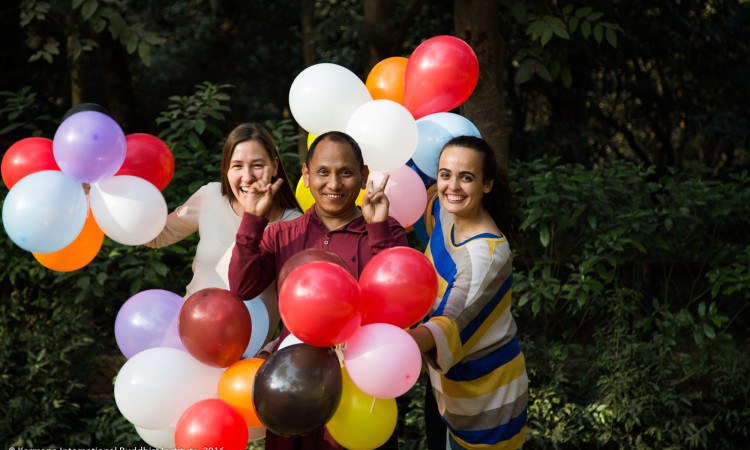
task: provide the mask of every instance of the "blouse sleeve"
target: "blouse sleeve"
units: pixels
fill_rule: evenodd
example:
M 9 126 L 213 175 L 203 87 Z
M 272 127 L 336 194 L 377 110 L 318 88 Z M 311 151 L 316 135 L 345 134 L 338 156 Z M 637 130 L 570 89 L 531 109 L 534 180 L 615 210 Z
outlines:
M 173 244 L 198 231 L 199 227 L 199 218 L 202 201 L 206 186 L 203 186 L 197 191 L 182 205 L 176 208 L 173 212 L 168 215 L 165 226 L 158 236 L 151 241 L 143 244 L 152 248 L 161 248 Z

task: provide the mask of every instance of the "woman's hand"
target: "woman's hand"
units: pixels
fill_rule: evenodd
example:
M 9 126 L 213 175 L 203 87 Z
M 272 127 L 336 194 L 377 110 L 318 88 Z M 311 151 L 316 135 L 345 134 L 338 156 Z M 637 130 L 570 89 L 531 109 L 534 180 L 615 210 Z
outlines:
M 389 205 L 389 201 L 384 191 L 390 175 L 386 174 L 378 187 L 374 189 L 374 184 L 372 180 L 368 180 L 367 189 L 362 204 L 361 210 L 364 218 L 367 223 L 380 222 L 388 221 Z
M 273 207 L 273 198 L 283 182 L 283 179 L 279 178 L 273 183 L 271 183 L 271 169 L 268 167 L 264 167 L 262 176 L 249 187 L 244 206 L 244 211 L 257 216 L 266 217 Z

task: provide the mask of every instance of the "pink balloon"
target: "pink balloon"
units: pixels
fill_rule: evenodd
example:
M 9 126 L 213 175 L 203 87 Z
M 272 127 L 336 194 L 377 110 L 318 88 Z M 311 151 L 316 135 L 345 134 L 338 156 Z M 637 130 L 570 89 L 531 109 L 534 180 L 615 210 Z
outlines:
M 373 186 L 378 186 L 382 181 L 386 173 L 390 175 L 389 180 L 384 191 L 390 202 L 389 215 L 395 218 L 404 227 L 410 226 L 422 217 L 427 201 L 426 189 L 419 175 L 409 167 L 405 165 L 395 169 L 385 172 L 371 172 L 369 179 L 373 181 Z
M 408 59 L 405 71 L 403 104 L 413 115 L 415 119 L 434 113 L 448 111 L 459 106 L 471 95 L 478 81 L 479 68 L 477 57 L 469 45 L 461 39 L 451 36 L 436 36 L 425 41 L 417 47 Z
M 373 323 L 361 327 L 347 340 L 344 350 L 344 360 L 349 376 L 356 386 L 367 394 L 377 398 L 394 398 L 407 392 L 416 382 L 420 372 L 422 363 L 419 348 L 411 336 L 404 330 L 394 325 L 383 323 Z

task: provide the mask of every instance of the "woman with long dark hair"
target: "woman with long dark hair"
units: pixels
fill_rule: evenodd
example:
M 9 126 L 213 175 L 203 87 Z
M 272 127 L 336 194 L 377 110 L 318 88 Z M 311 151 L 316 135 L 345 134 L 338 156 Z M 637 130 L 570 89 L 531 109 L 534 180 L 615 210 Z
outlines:
M 428 205 L 424 220 L 431 235 L 426 254 L 434 264 L 439 280 L 439 293 L 427 321 L 409 331 L 417 343 L 427 363 L 430 383 L 426 393 L 425 418 L 428 430 L 429 449 L 517 449 L 524 443 L 528 394 L 528 383 L 523 354 L 516 338 L 516 325 L 510 310 L 512 278 L 512 257 L 508 237 L 516 232 L 518 222 L 513 194 L 506 176 L 499 170 L 492 148 L 482 139 L 470 136 L 458 136 L 443 146 L 439 159 L 437 178 L 437 194 Z

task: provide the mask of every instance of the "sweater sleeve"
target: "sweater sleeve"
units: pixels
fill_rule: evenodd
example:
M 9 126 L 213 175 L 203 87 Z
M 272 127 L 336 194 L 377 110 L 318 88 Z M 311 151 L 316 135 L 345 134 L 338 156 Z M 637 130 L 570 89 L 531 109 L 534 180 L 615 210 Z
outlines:
M 275 278 L 275 260 L 273 252 L 266 246 L 262 246 L 264 230 L 269 221 L 265 218 L 256 216 L 245 212 L 236 236 L 236 243 L 233 249 L 229 265 L 228 277 L 230 290 L 243 299 L 251 299 L 261 294 Z
M 151 241 L 143 244 L 152 248 L 161 248 L 173 244 L 198 231 L 199 227 L 199 218 L 203 194 L 207 186 L 203 186 L 197 191 L 182 205 L 178 207 L 168 215 L 165 226 L 158 236 Z
M 404 228 L 398 222 L 390 216 L 388 222 L 376 222 L 366 224 L 369 241 L 373 256 L 386 249 L 398 246 L 408 246 L 408 242 L 406 236 Z

